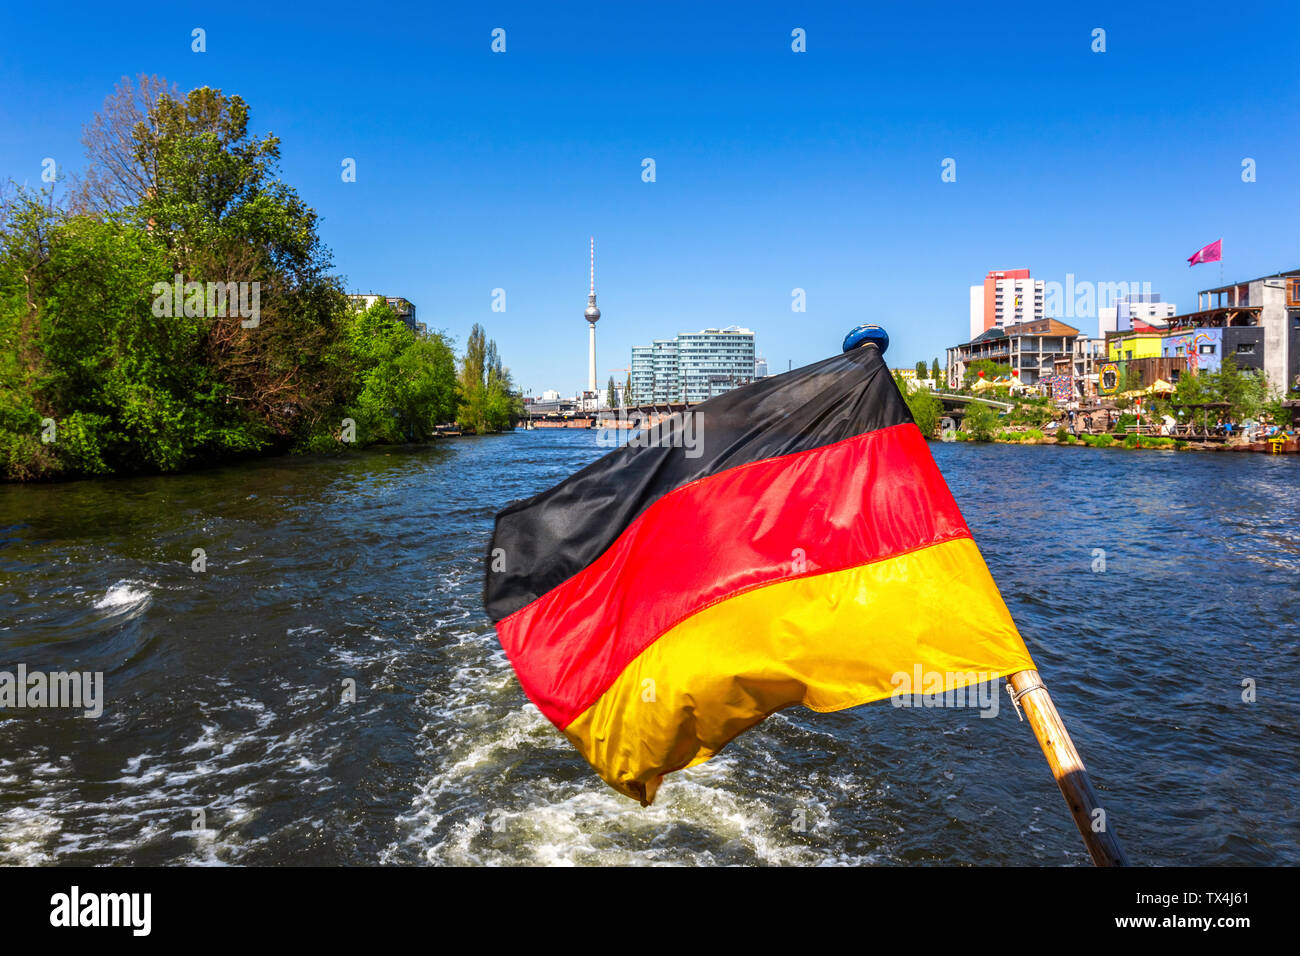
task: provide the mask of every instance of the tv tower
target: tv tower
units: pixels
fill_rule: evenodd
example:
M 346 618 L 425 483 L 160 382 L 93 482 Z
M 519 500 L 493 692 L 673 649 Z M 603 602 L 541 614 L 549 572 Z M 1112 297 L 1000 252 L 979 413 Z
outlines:
M 588 377 L 588 390 L 593 392 L 597 391 L 596 366 L 595 335 L 596 323 L 602 315 L 596 304 L 596 295 L 594 287 L 594 235 L 590 240 L 590 285 L 588 303 L 584 316 L 589 325 L 589 354 Z

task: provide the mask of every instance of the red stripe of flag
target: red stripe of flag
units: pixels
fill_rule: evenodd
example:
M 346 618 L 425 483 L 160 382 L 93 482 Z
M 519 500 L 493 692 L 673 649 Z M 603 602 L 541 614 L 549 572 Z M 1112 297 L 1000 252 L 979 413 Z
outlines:
M 970 533 L 917 427 L 911 423 L 875 430 L 838 443 L 730 469 L 673 490 L 636 519 L 603 555 L 572 578 L 498 623 L 498 635 L 530 699 L 561 729 L 588 708 L 635 658 L 671 627 L 705 607 L 753 588 L 783 580 L 858 566 Z

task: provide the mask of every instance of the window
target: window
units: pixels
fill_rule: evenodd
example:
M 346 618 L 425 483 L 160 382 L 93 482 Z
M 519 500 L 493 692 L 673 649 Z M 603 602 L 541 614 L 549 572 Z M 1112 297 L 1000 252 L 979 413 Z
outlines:
M 1198 353 L 1204 355 L 1211 355 L 1216 353 L 1216 345 L 1211 343 L 1201 343 L 1198 348 Z
M 1236 344 L 1236 354 L 1255 354 L 1255 343 L 1251 342 L 1245 342 Z

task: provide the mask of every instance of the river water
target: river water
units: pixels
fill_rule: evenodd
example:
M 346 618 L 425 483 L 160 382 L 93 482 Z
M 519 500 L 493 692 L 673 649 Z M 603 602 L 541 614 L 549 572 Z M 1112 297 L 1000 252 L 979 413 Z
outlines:
M 496 509 L 551 485 L 603 453 L 592 432 L 557 430 L 452 440 L 430 447 L 263 461 L 177 476 L 0 488 L 0 671 L 103 671 L 103 715 L 93 719 L 68 710 L 6 710 L 0 720 L 0 863 L 413 864 L 1086 864 L 1086 854 L 1029 729 L 1006 702 L 991 719 L 970 708 L 895 709 L 887 701 L 829 715 L 791 708 L 744 735 L 712 762 L 670 777 L 648 810 L 606 788 L 523 695 L 481 609 L 482 560 Z M 1300 651 L 1300 458 L 963 444 L 931 445 L 1091 772 L 1116 831 L 1136 863 L 1300 864 Z M 206 552 L 206 571 L 192 570 L 194 548 Z M 1243 681 L 1254 681 L 1255 701 L 1243 701 Z

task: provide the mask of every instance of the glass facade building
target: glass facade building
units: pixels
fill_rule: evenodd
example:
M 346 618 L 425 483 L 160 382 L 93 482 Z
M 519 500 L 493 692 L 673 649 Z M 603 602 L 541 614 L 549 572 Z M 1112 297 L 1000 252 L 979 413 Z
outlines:
M 725 329 L 706 329 L 699 332 L 683 333 L 670 340 L 656 340 L 649 346 L 633 347 L 631 369 L 633 389 L 633 403 L 662 402 L 699 402 L 753 381 L 756 375 L 754 333 L 750 330 L 733 326 Z

